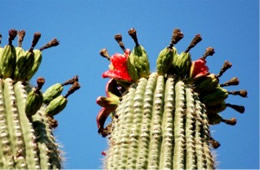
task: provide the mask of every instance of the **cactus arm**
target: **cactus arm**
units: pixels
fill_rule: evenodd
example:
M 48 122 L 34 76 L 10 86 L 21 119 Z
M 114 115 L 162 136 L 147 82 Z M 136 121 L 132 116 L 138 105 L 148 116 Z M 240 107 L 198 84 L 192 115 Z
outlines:
M 186 93 L 186 121 L 185 125 L 186 147 L 186 169 L 197 169 L 196 165 L 196 161 L 195 144 L 195 130 L 194 132 L 196 119 L 195 115 L 194 96 L 192 91 L 189 87 L 185 89 Z
M 134 98 L 134 102 L 133 107 L 134 105 L 134 111 L 133 124 L 136 124 L 131 129 L 129 142 L 130 141 L 131 143 L 128 151 L 129 153 L 128 158 L 128 162 L 127 169 L 134 169 L 136 166 L 136 162 L 138 151 L 138 144 L 141 128 L 142 118 L 143 114 L 143 110 L 144 94 L 147 82 L 147 79 L 143 78 L 141 78 L 136 89 L 135 97 Z
M 160 169 L 170 169 L 174 168 L 172 166 L 173 163 L 171 159 L 173 156 L 173 151 L 172 146 L 174 145 L 173 140 L 173 118 L 174 118 L 172 113 L 174 113 L 174 107 L 175 109 L 174 102 L 174 79 L 173 77 L 169 77 L 166 83 L 165 90 L 165 99 L 164 104 L 165 102 L 164 109 L 162 127 L 162 137 L 163 137 L 162 141 L 161 152 L 160 165 Z
M 21 127 L 19 119 L 18 111 L 16 107 L 15 94 L 13 91 L 13 80 L 8 78 L 4 80 L 4 97 L 6 113 L 8 128 L 8 129 L 10 136 L 12 152 L 14 156 L 14 166 L 17 168 L 26 168 L 25 160 L 23 156 L 24 150 L 24 144 Z
M 173 167 L 175 169 L 183 169 L 185 168 L 184 164 L 185 164 L 184 156 L 185 152 L 185 136 L 184 125 L 185 107 L 184 100 L 185 102 L 184 84 L 182 81 L 178 81 L 175 86 L 175 109 L 174 128 L 174 148 Z
M 157 82 L 155 90 L 153 106 L 152 117 L 151 127 L 150 138 L 151 139 L 150 142 L 149 151 L 150 149 L 149 156 L 148 169 L 157 169 L 159 168 L 160 154 L 162 130 L 161 128 L 162 120 L 164 97 L 164 78 L 163 76 L 159 76 L 157 79 Z
M 157 79 L 157 75 L 153 73 L 152 75 L 151 73 L 149 80 L 148 80 L 146 89 L 144 95 L 144 106 L 142 122 L 140 136 L 139 143 L 138 147 L 139 149 L 137 157 L 137 169 L 147 169 L 147 165 L 148 161 L 147 159 L 149 154 L 149 150 L 150 134 L 150 129 L 152 116 L 152 112 L 153 104 L 152 106 L 153 101 L 154 91 L 156 85 Z
M 25 106 L 27 94 L 26 93 L 25 88 L 20 81 L 15 84 L 14 89 L 16 96 L 17 107 L 19 114 L 20 121 L 23 134 L 24 141 L 25 147 L 26 152 L 25 153 L 26 160 L 28 167 L 28 169 L 36 169 L 40 168 L 38 160 L 37 152 L 38 152 L 35 139 L 36 139 L 33 128 L 31 123 L 27 117 L 25 111 Z

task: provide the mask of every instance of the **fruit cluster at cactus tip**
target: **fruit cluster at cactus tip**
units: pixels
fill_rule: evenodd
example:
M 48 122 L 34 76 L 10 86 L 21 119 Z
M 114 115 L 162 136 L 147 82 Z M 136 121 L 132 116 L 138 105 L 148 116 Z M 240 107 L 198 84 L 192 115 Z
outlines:
M 166 77 L 171 75 L 177 79 L 183 80 L 186 84 L 191 86 L 195 92 L 197 92 L 201 100 L 206 106 L 208 118 L 210 124 L 217 124 L 221 122 L 231 125 L 236 125 L 236 119 L 232 118 L 228 120 L 223 118 L 219 113 L 223 111 L 228 107 L 232 108 L 242 114 L 245 110 L 244 106 L 227 103 L 226 100 L 229 95 L 239 95 L 242 97 L 247 97 L 247 90 L 229 91 L 223 87 L 225 86 L 238 85 L 239 81 L 237 77 L 232 78 L 231 80 L 221 84 L 219 79 L 232 65 L 229 61 L 225 61 L 223 66 L 218 74 L 216 74 L 209 72 L 209 68 L 206 64 L 206 60 L 208 56 L 212 56 L 215 52 L 214 48 L 210 47 L 206 48 L 205 52 L 199 59 L 192 61 L 190 52 L 202 39 L 200 34 L 195 35 L 188 48 L 179 54 L 175 46 L 184 36 L 180 29 L 174 29 L 171 40 L 169 45 L 164 48 L 159 54 L 157 60 L 157 74 L 162 75 Z M 110 57 L 106 49 L 102 49 L 100 53 L 101 55 L 111 61 L 111 65 L 108 70 L 103 75 L 104 78 L 110 78 L 111 80 L 108 84 L 110 92 L 110 96 L 99 98 L 97 99 L 97 103 L 103 107 L 97 117 L 97 122 L 100 133 L 104 136 L 108 134 L 102 134 L 102 130 L 108 131 L 104 126 L 105 121 L 109 114 L 113 114 L 115 112 L 118 101 L 121 101 L 123 94 L 127 92 L 128 87 L 133 84 L 137 83 L 139 79 L 143 77 L 146 78 L 150 75 L 148 55 L 143 47 L 138 43 L 136 30 L 132 27 L 128 32 L 131 37 L 135 42 L 135 46 L 133 50 L 126 49 L 122 41 L 122 34 L 116 34 L 115 39 L 124 53 L 123 55 L 118 53 Z M 102 104 L 105 100 L 106 105 Z M 114 95 L 111 97 L 112 91 Z

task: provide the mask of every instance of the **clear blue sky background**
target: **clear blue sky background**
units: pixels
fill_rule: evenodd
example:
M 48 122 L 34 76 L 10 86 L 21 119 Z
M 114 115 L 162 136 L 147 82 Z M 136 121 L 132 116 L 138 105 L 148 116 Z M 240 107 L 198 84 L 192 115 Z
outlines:
M 217 73 L 226 59 L 233 63 L 233 67 L 221 79 L 221 83 L 237 75 L 241 85 L 229 88 L 233 90 L 247 89 L 249 95 L 247 99 L 234 96 L 228 97 L 228 102 L 245 105 L 247 111 L 242 115 L 228 108 L 222 115 L 226 118 L 236 117 L 238 121 L 235 127 L 222 124 L 211 127 L 213 136 L 221 143 L 221 147 L 215 150 L 219 169 L 236 168 L 259 168 L 259 63 L 259 0 L 199 0 L 193 1 L 183 0 L 142 1 L 134 0 L 116 1 L 94 0 L 78 0 L 74 1 L 64 0 L 51 0 L 39 1 L 31 0 L 17 1 L 7 0 L 0 3 L 0 31 L 3 35 L 3 43 L 7 43 L 7 37 L 9 28 L 24 29 L 28 32 L 24 44 L 24 48 L 29 48 L 31 41 L 34 32 L 41 32 L 42 36 L 38 48 L 54 37 L 60 40 L 60 46 L 44 51 L 44 58 L 39 71 L 32 81 L 34 85 L 36 77 L 43 76 L 47 79 L 44 89 L 57 82 L 62 82 L 78 73 L 82 88 L 77 93 L 70 96 L 66 110 L 56 117 L 59 122 L 59 127 L 54 131 L 66 154 L 65 168 L 102 168 L 102 157 L 101 152 L 106 149 L 106 140 L 97 134 L 96 116 L 100 108 L 95 102 L 97 97 L 105 94 L 104 90 L 107 79 L 102 79 L 101 74 L 106 70 L 109 63 L 99 55 L 99 49 L 106 47 L 110 54 L 121 51 L 113 38 L 115 33 L 122 33 L 126 47 L 131 48 L 135 45 L 126 32 L 132 27 L 137 29 L 139 41 L 147 50 L 150 60 L 152 72 L 154 71 L 157 55 L 170 41 L 173 28 L 180 28 L 184 34 L 184 39 L 176 45 L 180 52 L 185 49 L 195 34 L 200 33 L 204 40 L 191 51 L 194 60 L 199 58 L 207 46 L 213 46 L 216 52 L 214 56 L 208 58 L 208 64 L 212 72 Z

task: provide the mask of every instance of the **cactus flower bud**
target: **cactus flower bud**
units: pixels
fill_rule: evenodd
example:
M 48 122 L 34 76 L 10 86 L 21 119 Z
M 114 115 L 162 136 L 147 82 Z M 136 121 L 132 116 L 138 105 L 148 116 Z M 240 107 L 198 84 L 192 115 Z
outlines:
M 50 102 L 46 108 L 46 112 L 47 116 L 54 116 L 60 112 L 64 109 L 66 105 L 68 100 L 63 96 L 61 95 L 57 97 Z
M 42 104 L 43 100 L 43 98 L 42 94 L 39 90 L 33 89 L 32 89 L 30 93 L 28 95 L 26 101 L 26 110 L 25 108 L 26 114 L 29 118 L 30 117 L 36 113 L 40 108 Z
M 156 62 L 157 68 L 157 72 L 159 75 L 163 75 L 167 73 L 172 66 L 171 64 L 176 56 L 177 56 L 176 51 L 176 49 L 174 48 L 169 48 L 167 47 L 162 50 L 161 50 L 159 54 Z
M 43 94 L 43 101 L 46 105 L 47 104 L 52 100 L 61 94 L 63 90 L 63 88 L 62 84 L 58 83 L 57 83 L 53 85 L 46 90 Z
M 127 62 L 130 51 L 129 49 L 126 49 L 124 55 L 117 53 L 112 56 L 110 60 L 112 65 L 112 67 L 107 71 L 102 74 L 103 78 L 113 78 L 121 80 L 129 81 L 130 82 L 132 80 L 128 72 L 127 66 Z
M 131 78 L 134 82 L 138 80 L 139 78 L 144 77 L 148 77 L 150 73 L 150 66 L 147 53 L 146 52 L 143 46 L 141 46 L 138 42 L 136 30 L 133 28 L 128 31 L 128 32 L 130 36 L 131 36 L 135 43 L 135 46 L 130 55 L 127 61 L 128 61 L 127 64 L 128 71 L 131 77 Z

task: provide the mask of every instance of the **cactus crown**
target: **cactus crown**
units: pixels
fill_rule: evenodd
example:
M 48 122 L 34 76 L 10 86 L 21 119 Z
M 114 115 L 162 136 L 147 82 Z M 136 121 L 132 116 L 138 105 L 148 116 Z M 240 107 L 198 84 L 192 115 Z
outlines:
M 136 30 L 132 28 L 128 32 L 136 44 L 132 51 L 124 47 L 122 40 L 122 35 L 118 34 L 114 37 L 125 54 L 117 53 L 110 57 L 106 49 L 101 50 L 100 54 L 104 57 L 111 61 L 109 70 L 102 74 L 104 78 L 110 78 L 106 87 L 106 97 L 98 97 L 97 102 L 102 108 L 97 116 L 97 120 L 98 132 L 103 136 L 109 136 L 109 148 L 105 163 L 106 168 L 146 168 L 167 168 L 171 169 L 176 168 L 215 168 L 213 157 L 210 152 L 209 143 L 214 149 L 221 145 L 210 134 L 209 125 L 218 124 L 222 122 L 231 125 L 236 125 L 236 118 L 226 119 L 222 118 L 219 113 L 230 107 L 241 113 L 245 111 L 245 107 L 224 102 L 229 95 L 239 95 L 242 97 L 247 97 L 247 90 L 233 91 L 228 91 L 224 86 L 236 85 L 240 83 L 237 77 L 233 78 L 229 81 L 221 84 L 219 80 L 223 73 L 233 65 L 230 62 L 226 61 L 218 74 L 210 73 L 206 63 L 207 56 L 211 56 L 215 53 L 214 48 L 208 47 L 204 53 L 199 59 L 192 61 L 190 52 L 202 39 L 201 35 L 197 33 L 185 51 L 178 53 L 175 46 L 183 37 L 183 33 L 178 29 L 174 29 L 170 44 L 159 53 L 157 60 L 157 73 L 150 73 L 148 56 L 143 46 L 138 42 Z M 105 121 L 110 114 L 112 118 L 112 122 L 105 127 Z
M 17 31 L 13 29 L 9 31 L 8 44 L 1 48 L 0 46 L 0 132 L 0 169 L 62 169 L 62 160 L 61 153 L 52 132 L 53 128 L 58 127 L 58 122 L 54 118 L 54 116 L 64 109 L 67 103 L 67 97 L 80 87 L 78 81 L 78 77 L 76 76 L 70 80 L 62 84 L 58 83 L 49 87 L 44 93 L 40 92 L 46 80 L 42 77 L 37 78 L 37 87 L 30 85 L 29 81 L 37 71 L 42 61 L 42 51 L 48 48 L 59 45 L 58 39 L 54 39 L 39 49 L 34 49 L 42 35 L 38 32 L 34 34 L 31 46 L 28 50 L 23 50 L 22 45 L 25 35 L 25 30 Z M 72 86 L 66 95 L 61 95 L 64 86 L 72 83 Z M 18 34 L 18 42 L 16 48 L 13 44 L 14 39 Z

